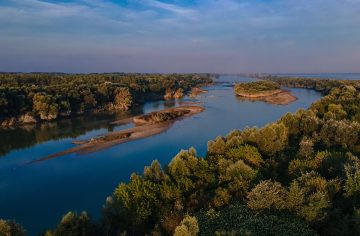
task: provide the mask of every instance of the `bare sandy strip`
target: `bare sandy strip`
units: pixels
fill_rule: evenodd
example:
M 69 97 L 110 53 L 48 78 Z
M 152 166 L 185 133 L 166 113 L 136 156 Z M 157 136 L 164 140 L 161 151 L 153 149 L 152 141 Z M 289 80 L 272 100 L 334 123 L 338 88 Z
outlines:
M 183 118 L 188 117 L 201 112 L 204 111 L 204 108 L 199 106 L 184 106 L 163 110 L 158 112 L 171 112 L 185 110 L 189 112 L 180 117 L 168 121 L 157 123 L 144 123 L 138 126 L 131 128 L 119 131 L 111 132 L 103 135 L 97 136 L 89 140 L 73 142 L 74 144 L 78 144 L 78 146 L 48 156 L 31 162 L 29 164 L 43 161 L 62 156 L 69 154 L 74 153 L 81 155 L 99 151 L 105 149 L 112 147 L 112 146 L 136 140 L 148 137 L 159 134 L 169 129 L 174 122 Z M 134 117 L 130 118 L 135 122 L 134 121 Z M 142 116 L 137 116 L 138 118 Z
M 271 90 L 273 91 L 268 91 L 260 93 L 252 94 L 235 93 L 239 96 L 247 100 L 254 101 L 262 101 L 277 105 L 287 105 L 297 100 L 298 98 L 292 95 L 290 91 L 286 90 Z
M 265 102 L 267 102 L 278 105 L 287 105 L 297 100 L 298 98 L 292 95 L 290 91 L 284 91 L 286 90 L 282 91 L 282 92 L 272 96 L 266 97 L 264 99 Z
M 161 110 L 162 111 L 153 112 L 143 115 L 134 117 L 132 122 L 136 125 L 146 125 L 150 124 L 161 123 L 166 120 L 167 121 L 172 121 L 176 120 L 180 118 L 191 116 L 198 113 L 203 111 L 204 109 L 203 107 L 199 106 L 182 106 L 178 107 L 172 108 Z M 165 116 L 165 118 L 162 118 L 161 115 Z

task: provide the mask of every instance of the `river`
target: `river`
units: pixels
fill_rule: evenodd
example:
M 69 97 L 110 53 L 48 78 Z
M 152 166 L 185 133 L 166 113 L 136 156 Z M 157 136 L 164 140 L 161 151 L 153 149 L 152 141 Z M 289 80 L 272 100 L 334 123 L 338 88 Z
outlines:
M 209 90 L 193 100 L 187 97 L 181 101 L 189 101 L 202 102 L 206 109 L 203 113 L 178 121 L 164 133 L 151 137 L 123 144 L 98 152 L 80 156 L 72 154 L 45 161 L 32 164 L 28 163 L 51 154 L 65 150 L 73 146 L 72 141 L 85 139 L 114 130 L 126 129 L 130 125 L 114 127 L 109 126 L 109 122 L 131 115 L 145 113 L 179 105 L 179 101 L 166 101 L 148 102 L 141 107 L 127 113 L 111 115 L 93 115 L 69 119 L 42 125 L 35 128 L 6 130 L 0 130 L 0 218 L 7 219 L 14 219 L 23 225 L 27 230 L 29 235 L 34 235 L 50 227 L 54 227 L 64 214 L 71 210 L 79 213 L 84 210 L 97 219 L 101 213 L 101 208 L 107 196 L 111 195 L 116 186 L 121 182 L 127 182 L 132 172 L 142 173 L 144 166 L 151 164 L 152 160 L 157 159 L 163 164 L 167 164 L 180 150 L 194 146 L 200 155 L 205 155 L 206 151 L 207 141 L 226 134 L 233 129 L 241 129 L 247 126 L 262 126 L 278 119 L 287 112 L 294 112 L 300 108 L 307 108 L 315 101 L 321 98 L 321 94 L 312 90 L 300 89 L 289 89 L 299 99 L 293 103 L 283 106 L 260 102 L 255 102 L 240 100 L 233 93 L 232 83 L 250 81 L 254 79 L 237 76 L 219 76 L 216 85 L 203 88 Z

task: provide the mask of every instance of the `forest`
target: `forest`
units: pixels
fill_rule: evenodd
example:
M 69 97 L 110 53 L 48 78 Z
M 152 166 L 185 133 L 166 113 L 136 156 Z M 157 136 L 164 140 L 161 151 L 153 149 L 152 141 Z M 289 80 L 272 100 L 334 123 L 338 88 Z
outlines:
M 57 119 L 63 117 L 74 116 L 88 112 L 109 111 L 123 111 L 149 100 L 168 99 L 181 97 L 183 93 L 188 91 L 193 87 L 211 82 L 210 76 L 205 74 L 130 74 L 122 73 L 100 74 L 74 74 L 52 73 L 0 73 L 0 126 L 7 127 Z
M 101 220 L 94 220 L 85 212 L 70 212 L 63 216 L 56 227 L 40 234 L 48 236 L 73 235 L 173 235 L 177 236 L 218 235 L 360 235 L 360 81 L 346 81 L 269 77 L 269 79 L 283 86 L 315 89 L 325 94 L 322 99 L 312 104 L 310 108 L 287 114 L 277 121 L 261 128 L 253 127 L 233 131 L 208 142 L 208 149 L 205 157 L 199 156 L 194 148 L 180 151 L 168 165 L 162 165 L 156 160 L 149 166 L 145 167 L 142 174 L 132 173 L 129 183 L 120 183 L 111 196 L 107 198 L 103 206 Z M 11 220 L 0 220 L 0 235 L 24 235 L 25 231 L 22 226 Z

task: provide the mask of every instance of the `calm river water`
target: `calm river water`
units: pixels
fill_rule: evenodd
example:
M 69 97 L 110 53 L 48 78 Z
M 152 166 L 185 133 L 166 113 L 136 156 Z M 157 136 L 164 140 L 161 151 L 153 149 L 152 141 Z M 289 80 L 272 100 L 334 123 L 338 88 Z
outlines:
M 33 129 L 0 130 L 0 218 L 9 219 L 14 219 L 23 225 L 28 231 L 29 235 L 34 235 L 47 228 L 55 226 L 64 214 L 71 210 L 79 212 L 86 210 L 95 218 L 100 216 L 101 208 L 107 196 L 111 195 L 116 186 L 122 181 L 127 182 L 132 172 L 142 173 L 144 166 L 151 164 L 152 160 L 157 159 L 163 164 L 167 164 L 180 150 L 194 146 L 200 155 L 204 155 L 206 151 L 207 141 L 220 135 L 224 135 L 234 129 L 241 129 L 247 126 L 262 126 L 278 119 L 287 112 L 294 112 L 300 108 L 307 108 L 316 100 L 320 99 L 321 95 L 315 91 L 303 89 L 290 89 L 299 99 L 295 102 L 285 106 L 281 106 L 258 102 L 243 101 L 236 98 L 229 83 L 251 81 L 252 79 L 236 76 L 222 76 L 216 80 L 222 83 L 206 88 L 210 91 L 195 99 L 186 98 L 182 100 L 204 102 L 205 112 L 177 122 L 168 130 L 162 134 L 136 141 L 119 145 L 103 151 L 81 156 L 74 154 L 28 165 L 29 162 L 66 149 L 73 146 L 72 141 L 84 139 L 108 132 L 113 129 L 119 130 L 129 126 L 109 127 L 109 122 L 131 114 L 87 116 L 44 125 Z M 179 105 L 179 101 L 159 101 L 146 103 L 142 107 L 131 112 L 136 114 L 149 112 Z

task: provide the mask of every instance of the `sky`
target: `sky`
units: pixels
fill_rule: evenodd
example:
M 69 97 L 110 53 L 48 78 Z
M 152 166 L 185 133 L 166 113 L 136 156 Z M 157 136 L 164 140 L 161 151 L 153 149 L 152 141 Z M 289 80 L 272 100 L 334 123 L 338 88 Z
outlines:
M 132 72 L 187 73 L 198 72 L 221 73 L 245 73 L 256 72 L 279 73 L 313 73 L 360 72 L 360 0 L 131 0 L 0 0 L 0 71 L 89 73 L 94 72 Z

